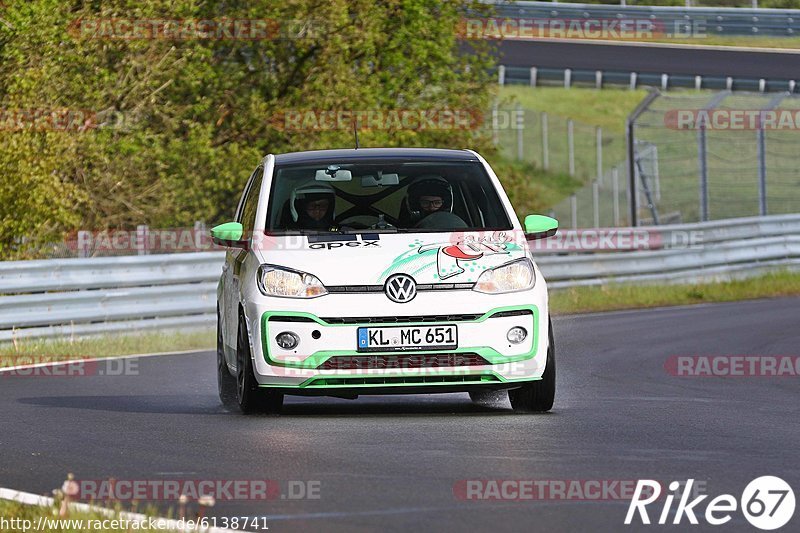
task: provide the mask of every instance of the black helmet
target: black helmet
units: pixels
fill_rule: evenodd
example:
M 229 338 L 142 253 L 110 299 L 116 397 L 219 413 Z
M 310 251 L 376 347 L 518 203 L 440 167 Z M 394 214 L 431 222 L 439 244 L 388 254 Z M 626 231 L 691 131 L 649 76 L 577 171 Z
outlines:
M 301 228 L 308 229 L 329 229 L 333 224 L 335 212 L 335 206 L 336 194 L 334 189 L 330 184 L 311 181 L 299 186 L 292 191 L 290 202 L 290 209 L 293 221 L 298 224 Z M 323 218 L 318 221 L 309 217 L 306 211 L 306 204 L 322 199 L 326 199 L 330 202 L 328 208 Z
M 422 211 L 419 201 L 422 196 L 437 196 L 442 198 L 443 204 L 440 211 L 447 212 L 452 212 L 453 202 L 453 197 L 452 188 L 448 181 L 440 176 L 434 175 L 425 175 L 417 178 L 408 188 L 407 196 L 408 198 L 408 208 L 413 213 L 418 213 Z

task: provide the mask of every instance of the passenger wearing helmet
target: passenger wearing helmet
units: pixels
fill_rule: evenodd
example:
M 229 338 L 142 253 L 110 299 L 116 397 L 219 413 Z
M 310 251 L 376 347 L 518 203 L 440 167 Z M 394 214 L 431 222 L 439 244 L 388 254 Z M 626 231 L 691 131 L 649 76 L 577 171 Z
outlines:
M 334 218 L 336 194 L 332 186 L 328 184 L 315 181 L 310 181 L 298 187 L 292 192 L 289 203 L 292 220 L 291 226 L 296 229 L 329 230 L 334 224 Z

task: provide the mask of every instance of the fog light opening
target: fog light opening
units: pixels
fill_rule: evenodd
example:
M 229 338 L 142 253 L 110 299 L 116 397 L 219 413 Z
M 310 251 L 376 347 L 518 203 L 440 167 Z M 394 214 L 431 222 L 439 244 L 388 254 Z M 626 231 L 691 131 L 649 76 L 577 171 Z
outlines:
M 507 339 L 510 343 L 515 344 L 519 344 L 523 342 L 527 336 L 527 332 L 525 328 L 516 326 L 518 327 L 512 327 L 507 333 Z
M 297 347 L 300 341 L 299 337 L 295 333 L 291 332 L 280 332 L 275 338 L 276 342 L 281 349 L 291 350 Z

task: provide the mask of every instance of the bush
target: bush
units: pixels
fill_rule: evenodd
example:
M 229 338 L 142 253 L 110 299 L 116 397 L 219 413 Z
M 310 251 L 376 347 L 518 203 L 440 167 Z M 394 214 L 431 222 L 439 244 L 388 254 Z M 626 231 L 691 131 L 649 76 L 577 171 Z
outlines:
M 76 229 L 129 228 L 144 222 L 155 227 L 190 225 L 195 219 L 213 223 L 231 217 L 244 181 L 265 153 L 352 146 L 352 131 L 289 131 L 276 127 L 273 118 L 288 110 L 385 109 L 488 109 L 493 96 L 489 43 L 473 43 L 474 53 L 463 53 L 456 39 L 457 22 L 464 9 L 486 11 L 486 6 L 467 0 L 442 3 L 431 0 L 333 0 L 321 3 L 308 0 L 207 3 L 190 0 L 114 0 L 104 1 L 19 0 L 7 2 L 0 24 L 0 108 L 11 112 L 22 109 L 70 109 L 95 114 L 97 126 L 83 131 L 4 131 L 0 143 L 0 252 L 5 258 L 24 255 L 27 246 Z M 78 22 L 117 19 L 223 19 L 270 19 L 288 26 L 307 20 L 310 32 L 301 38 L 250 40 L 149 39 L 127 40 L 100 38 Z M 362 131 L 362 146 L 473 147 L 491 154 L 491 140 L 485 131 Z

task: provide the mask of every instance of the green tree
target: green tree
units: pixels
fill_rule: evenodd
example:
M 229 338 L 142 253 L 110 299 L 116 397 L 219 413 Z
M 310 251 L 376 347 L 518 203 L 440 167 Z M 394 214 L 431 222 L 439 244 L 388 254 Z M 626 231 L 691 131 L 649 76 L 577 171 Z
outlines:
M 193 0 L 9 0 L 0 17 L 0 107 L 7 110 L 68 108 L 96 113 L 97 127 L 84 131 L 0 131 L 0 255 L 12 256 L 21 236 L 33 242 L 60 237 L 63 232 L 78 228 L 128 227 L 143 222 L 159 227 L 187 225 L 198 219 L 214 222 L 230 217 L 246 176 L 264 153 L 353 146 L 351 131 L 293 131 L 276 127 L 275 117 L 292 110 L 488 109 L 492 96 L 490 43 L 469 43 L 471 53 L 466 53 L 455 32 L 465 10 L 484 11 L 488 8 L 472 1 L 390 0 L 292 0 L 281 3 L 266 0 L 205 2 Z M 110 19 L 222 20 L 269 19 L 281 32 L 271 39 L 112 39 L 101 24 Z M 409 146 L 472 147 L 491 152 L 491 141 L 483 130 L 412 131 L 399 128 L 391 130 L 365 130 L 360 133 L 362 146 Z

